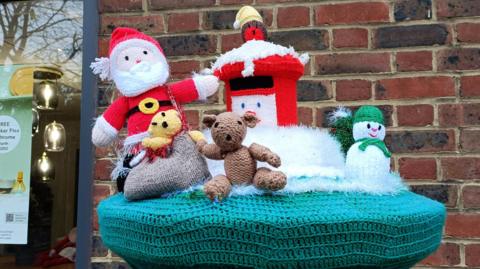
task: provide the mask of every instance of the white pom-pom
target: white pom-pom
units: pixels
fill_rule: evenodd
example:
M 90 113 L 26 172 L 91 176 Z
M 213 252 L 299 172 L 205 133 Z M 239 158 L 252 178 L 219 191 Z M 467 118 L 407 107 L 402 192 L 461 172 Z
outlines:
M 240 21 L 236 20 L 233 25 L 234 29 L 239 29 L 240 27 Z
M 94 74 L 99 75 L 99 77 L 103 80 L 107 80 L 111 79 L 109 58 L 103 57 L 99 58 L 95 58 L 95 62 L 92 62 L 90 66 Z
M 205 68 L 201 70 L 200 73 L 202 75 L 213 75 L 214 72 L 213 71 L 211 68 Z
M 335 123 L 338 119 L 343 118 L 350 117 L 352 116 L 352 112 L 350 109 L 340 106 L 342 107 L 339 107 L 333 112 L 329 114 L 328 118 L 330 123 Z
M 299 58 L 300 62 L 304 65 L 307 64 L 310 58 L 309 54 L 308 53 L 304 53 L 302 54 L 301 54 Z

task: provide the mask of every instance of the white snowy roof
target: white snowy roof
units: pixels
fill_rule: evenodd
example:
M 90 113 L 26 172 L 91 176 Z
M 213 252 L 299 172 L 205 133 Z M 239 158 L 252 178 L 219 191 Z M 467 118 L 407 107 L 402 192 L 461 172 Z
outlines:
M 225 65 L 240 62 L 244 62 L 244 69 L 241 74 L 245 77 L 253 75 L 255 67 L 253 61 L 276 55 L 281 56 L 290 55 L 298 59 L 304 66 L 308 61 L 310 56 L 306 53 L 302 54 L 301 55 L 295 51 L 293 47 L 286 47 L 261 40 L 249 40 L 241 46 L 225 53 L 218 57 L 217 58 L 212 67 L 213 71 L 221 69 Z

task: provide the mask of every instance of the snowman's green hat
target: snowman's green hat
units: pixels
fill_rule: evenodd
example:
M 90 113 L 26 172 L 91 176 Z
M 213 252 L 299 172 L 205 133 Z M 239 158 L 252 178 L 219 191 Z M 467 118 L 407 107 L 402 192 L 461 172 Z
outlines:
M 384 119 L 383 114 L 381 110 L 374 106 L 361 106 L 355 113 L 353 121 L 354 124 L 360 122 L 366 122 L 364 121 L 371 122 L 375 122 L 384 125 Z

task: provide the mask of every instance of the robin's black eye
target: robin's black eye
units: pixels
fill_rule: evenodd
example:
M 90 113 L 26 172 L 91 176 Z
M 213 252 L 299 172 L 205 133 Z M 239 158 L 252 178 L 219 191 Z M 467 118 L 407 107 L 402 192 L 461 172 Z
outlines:
M 240 121 L 238 121 L 236 122 L 240 125 L 244 124 Z
M 381 130 L 382 126 L 380 125 L 378 128 L 378 130 Z
M 126 61 L 129 61 L 129 56 L 126 56 L 124 57 Z
M 149 53 L 147 51 L 143 51 L 143 54 L 146 55 Z
M 217 121 L 214 125 L 214 128 L 216 128 L 220 125 L 219 124 Z
M 367 128 L 370 129 L 371 127 L 371 125 L 369 124 L 367 124 Z

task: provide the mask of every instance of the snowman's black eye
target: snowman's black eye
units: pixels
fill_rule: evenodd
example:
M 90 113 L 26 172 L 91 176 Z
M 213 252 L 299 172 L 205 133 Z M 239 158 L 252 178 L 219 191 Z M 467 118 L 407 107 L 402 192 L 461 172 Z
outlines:
M 126 61 L 129 61 L 129 56 L 126 56 L 124 57 Z
M 369 124 L 367 124 L 367 128 L 370 129 L 371 127 L 371 125 Z
M 382 126 L 380 125 L 379 124 L 378 130 L 381 130 Z
M 260 108 L 261 107 L 261 103 L 259 102 L 257 102 L 257 107 Z
M 146 55 L 149 53 L 147 51 L 143 51 L 143 54 Z
M 244 109 L 245 109 L 245 103 L 241 103 L 241 108 Z

